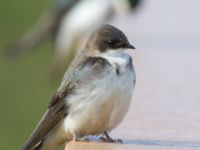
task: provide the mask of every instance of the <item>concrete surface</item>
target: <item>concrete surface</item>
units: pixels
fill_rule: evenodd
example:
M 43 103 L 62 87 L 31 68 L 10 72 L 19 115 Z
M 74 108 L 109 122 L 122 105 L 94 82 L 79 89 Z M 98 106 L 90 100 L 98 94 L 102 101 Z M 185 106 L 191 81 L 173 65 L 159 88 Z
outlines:
M 69 142 L 71 143 L 67 144 L 65 150 L 167 150 L 165 149 L 172 150 L 197 150 L 196 148 L 180 147 L 163 147 L 157 146 L 139 145 L 125 144 L 127 145 L 117 144 L 107 144 L 103 143 L 89 142 L 90 143 L 82 142 Z
M 128 113 L 126 117 L 119 127 L 115 129 L 111 133 L 112 138 L 120 138 L 124 140 L 126 144 L 122 145 L 99 144 L 91 143 L 87 144 L 83 143 L 79 143 L 75 144 L 74 142 L 68 144 L 66 149 L 93 149 L 97 150 L 104 149 L 116 150 L 120 149 L 155 150 L 161 150 L 165 149 L 176 150 L 189 149 L 187 150 L 200 149 L 200 41 L 200 8 L 199 10 L 200 1 L 196 0 L 187 1 L 187 0 L 164 1 L 154 0 L 144 0 L 144 4 L 140 12 L 126 16 L 121 16 L 114 19 L 112 23 L 122 29 L 128 36 L 132 44 L 137 48 L 135 52 L 130 52 L 134 59 L 134 63 L 136 70 L 137 80 L 132 103 Z

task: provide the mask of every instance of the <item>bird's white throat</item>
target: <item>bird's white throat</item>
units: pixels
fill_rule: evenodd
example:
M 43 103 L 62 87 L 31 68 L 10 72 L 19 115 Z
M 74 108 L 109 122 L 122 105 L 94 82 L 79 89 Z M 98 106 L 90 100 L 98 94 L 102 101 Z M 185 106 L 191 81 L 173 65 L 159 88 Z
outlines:
M 124 52 L 124 50 L 109 50 L 101 55 L 103 56 L 101 57 L 105 58 L 114 68 L 116 65 L 119 66 L 121 68 L 123 68 L 127 66 L 128 63 L 129 65 L 131 58 L 132 60 L 131 56 Z

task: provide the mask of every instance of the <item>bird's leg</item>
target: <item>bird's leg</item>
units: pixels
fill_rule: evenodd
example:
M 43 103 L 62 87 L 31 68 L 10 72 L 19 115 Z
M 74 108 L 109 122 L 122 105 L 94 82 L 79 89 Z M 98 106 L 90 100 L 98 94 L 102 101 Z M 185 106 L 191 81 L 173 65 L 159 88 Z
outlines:
M 100 141 L 110 143 L 116 143 L 121 144 L 124 142 L 120 139 L 113 139 L 109 136 L 107 132 L 104 132 L 105 137 L 100 137 L 100 139 L 99 137 Z
M 75 133 L 73 133 L 73 139 L 71 140 L 76 141 L 77 141 L 77 138 Z

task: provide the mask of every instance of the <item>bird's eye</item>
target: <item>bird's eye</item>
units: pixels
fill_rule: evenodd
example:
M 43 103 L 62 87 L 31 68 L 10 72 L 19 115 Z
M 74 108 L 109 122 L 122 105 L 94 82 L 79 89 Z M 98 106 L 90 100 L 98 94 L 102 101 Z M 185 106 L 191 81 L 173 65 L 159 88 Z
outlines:
M 107 41 L 108 45 L 113 45 L 114 43 L 114 41 L 110 40 Z
M 120 43 L 120 41 L 116 40 L 107 40 L 106 43 L 108 46 L 108 47 L 113 48 L 117 48 Z

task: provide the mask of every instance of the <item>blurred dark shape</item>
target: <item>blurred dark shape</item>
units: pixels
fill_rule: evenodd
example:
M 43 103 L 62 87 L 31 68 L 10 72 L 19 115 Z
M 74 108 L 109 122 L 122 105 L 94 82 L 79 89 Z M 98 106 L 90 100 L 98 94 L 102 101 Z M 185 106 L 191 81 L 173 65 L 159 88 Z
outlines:
M 137 7 L 138 7 L 141 2 L 141 0 L 128 0 L 132 9 L 136 8 Z
M 30 52 L 34 48 L 38 46 L 43 43 L 49 39 L 53 38 L 55 45 L 55 54 L 52 68 L 51 77 L 54 81 L 60 76 L 63 71 L 67 61 L 71 60 L 72 52 L 74 53 L 82 47 L 85 42 L 85 40 L 91 31 L 98 26 L 106 22 L 111 18 L 119 11 L 125 9 L 129 12 L 137 7 L 141 0 L 56 0 L 53 7 L 52 7 L 39 19 L 38 23 L 34 26 L 27 32 L 17 41 L 8 48 L 8 53 L 10 57 L 15 58 L 22 56 Z

